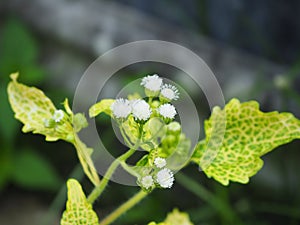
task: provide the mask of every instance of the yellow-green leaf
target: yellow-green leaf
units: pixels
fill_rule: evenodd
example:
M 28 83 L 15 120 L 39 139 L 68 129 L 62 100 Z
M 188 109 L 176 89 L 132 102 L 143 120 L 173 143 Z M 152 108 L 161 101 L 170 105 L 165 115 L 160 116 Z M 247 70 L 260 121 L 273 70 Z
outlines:
M 29 87 L 23 84 L 17 82 L 18 73 L 11 74 L 11 81 L 8 86 L 8 90 L 9 100 L 16 117 L 18 119 L 24 124 L 22 131 L 25 132 L 29 132 L 38 133 L 46 136 L 46 141 L 54 141 L 61 139 L 72 143 L 76 148 L 79 159 L 86 174 L 94 185 L 97 185 L 100 181 L 98 175 L 91 158 L 92 150 L 80 141 L 76 133 L 88 125 L 86 119 L 83 114 L 79 113 L 74 115 L 69 106 L 67 98 L 64 102 L 65 112 L 62 110 L 57 110 L 50 99 L 40 90 L 34 87 Z
M 141 138 L 141 143 L 140 147 L 147 151 L 149 151 L 155 148 L 159 145 L 159 139 L 163 137 L 165 135 L 166 131 L 166 127 L 162 120 L 158 118 L 150 118 L 143 126 L 143 134 Z M 124 136 L 126 136 L 126 142 L 128 142 L 132 146 L 136 143 L 139 138 L 140 134 L 139 135 L 140 129 L 140 124 L 135 121 L 134 116 L 130 115 L 127 120 L 122 123 L 120 128 L 121 128 Z
M 193 223 L 191 222 L 188 214 L 184 212 L 180 212 L 178 209 L 174 209 L 170 214 L 169 212 L 164 222 L 159 223 L 151 222 L 147 225 L 193 225 Z
M 232 99 L 222 111 L 219 107 L 215 107 L 209 120 L 205 122 L 206 139 L 199 142 L 192 157 L 192 161 L 198 163 L 208 177 L 212 177 L 223 185 L 228 185 L 230 181 L 245 183 L 249 182 L 249 177 L 253 176 L 260 170 L 263 165 L 262 156 L 279 146 L 300 138 L 300 121 L 290 113 L 285 113 L 271 112 L 265 113 L 259 110 L 259 104 L 255 101 L 241 103 L 236 99 Z M 224 124 L 226 121 L 226 128 L 224 134 L 220 133 L 215 129 L 218 124 Z
M 77 135 L 78 134 L 75 134 L 74 139 L 74 143 L 73 143 L 77 151 L 77 154 L 81 164 L 85 173 L 93 184 L 96 186 L 99 185 L 100 181 L 98 174 L 91 157 L 93 150 L 92 148 L 88 148 L 79 138 Z
M 171 213 L 168 213 L 167 217 L 164 222 L 164 223 L 174 225 L 193 225 L 193 223 L 191 222 L 188 214 L 184 212 L 180 212 L 178 209 L 174 209 Z
M 105 113 L 110 116 L 111 116 L 112 112 L 110 107 L 115 100 L 116 99 L 104 99 L 90 107 L 89 111 L 89 115 L 90 117 L 94 117 L 104 112 Z
M 15 114 L 15 118 L 21 121 L 24 125 L 22 129 L 23 132 L 29 132 L 38 133 L 46 136 L 46 141 L 55 141 L 61 139 L 68 141 L 72 141 L 72 136 L 73 130 L 72 126 L 68 119 L 68 115 L 62 111 L 61 112 L 63 116 L 60 122 L 56 123 L 53 119 L 54 114 L 57 110 L 50 99 L 40 90 L 34 87 L 29 87 L 23 84 L 17 82 L 18 74 L 19 73 L 15 73 L 10 76 L 12 80 L 9 84 L 7 90 L 10 104 Z
M 80 184 L 79 184 L 77 180 L 73 179 L 69 179 L 67 183 L 68 193 L 68 200 L 66 204 L 66 209 L 63 214 L 61 221 L 61 225 L 98 225 L 98 219 L 97 214 L 93 211 L 92 206 L 87 200 L 85 195 Z

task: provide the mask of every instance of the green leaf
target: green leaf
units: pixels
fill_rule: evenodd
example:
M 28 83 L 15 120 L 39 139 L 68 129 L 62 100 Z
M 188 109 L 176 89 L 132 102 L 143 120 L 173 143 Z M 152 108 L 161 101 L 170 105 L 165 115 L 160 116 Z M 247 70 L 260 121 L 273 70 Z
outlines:
M 54 113 L 56 109 L 51 100 L 40 90 L 34 87 L 29 87 L 17 82 L 18 73 L 14 73 L 16 74 L 11 74 L 12 81 L 9 83 L 7 91 L 8 91 L 9 101 L 12 108 L 15 113 L 15 118 L 21 121 L 24 125 L 22 129 L 23 132 L 29 132 L 38 133 L 46 136 L 46 141 L 55 141 L 61 139 L 71 142 L 73 141 L 73 128 L 70 122 L 69 116 L 65 113 L 61 121 L 57 124 L 53 119 Z
M 75 132 L 79 132 L 82 129 L 87 127 L 88 125 L 87 119 L 86 118 L 84 114 L 80 113 L 76 113 L 73 117 L 73 121 L 72 121 L 74 128 Z
M 66 209 L 63 214 L 61 221 L 61 225 L 98 225 L 98 218 L 95 212 L 93 211 L 92 206 L 89 202 L 88 204 L 85 194 L 84 194 L 81 186 L 76 179 L 69 179 L 67 183 L 68 193 L 68 200 L 66 205 Z
M 26 150 L 19 153 L 15 155 L 14 167 L 12 173 L 12 180 L 17 184 L 23 187 L 32 189 L 49 190 L 56 190 L 61 186 L 62 182 L 60 178 L 50 163 L 35 152 Z
M 206 139 L 199 142 L 196 148 L 193 156 L 191 160 L 197 163 L 203 170 L 208 177 L 212 177 L 223 185 L 228 185 L 230 181 L 244 183 L 248 183 L 250 177 L 254 175 L 260 170 L 263 165 L 261 157 L 279 146 L 290 142 L 295 139 L 300 138 L 300 121 L 294 117 L 291 113 L 284 113 L 272 112 L 264 113 L 259 110 L 259 105 L 256 101 L 252 101 L 241 103 L 236 99 L 232 99 L 222 111 L 218 106 L 214 108 L 210 119 L 205 122 Z M 219 124 L 224 124 L 226 121 L 226 129 L 224 135 L 216 129 Z
M 72 143 L 76 148 L 79 159 L 87 176 L 88 176 L 96 186 L 99 182 L 99 177 L 90 156 L 93 150 L 81 142 L 76 134 L 79 130 L 87 125 L 87 122 L 82 114 L 77 114 L 74 116 L 68 104 L 68 100 L 65 100 L 64 105 L 66 112 L 56 109 L 51 100 L 40 90 L 34 87 L 29 87 L 17 82 L 18 74 L 19 73 L 11 74 L 12 81 L 9 83 L 8 88 L 9 101 L 15 114 L 15 118 L 19 119 L 24 125 L 22 129 L 23 132 L 29 132 L 38 133 L 46 136 L 46 141 L 54 141 L 61 139 Z
M 104 99 L 90 107 L 89 112 L 89 116 L 91 117 L 95 117 L 100 114 L 104 112 L 105 113 L 110 116 L 111 116 L 112 112 L 110 107 L 115 100 L 116 99 Z

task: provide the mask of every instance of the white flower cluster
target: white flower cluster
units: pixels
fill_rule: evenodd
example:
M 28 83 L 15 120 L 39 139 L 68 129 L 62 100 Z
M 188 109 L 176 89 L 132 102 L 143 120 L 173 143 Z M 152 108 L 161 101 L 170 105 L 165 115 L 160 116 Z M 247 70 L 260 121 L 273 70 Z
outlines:
M 161 89 L 161 95 L 167 99 L 171 101 L 173 100 L 177 100 L 179 98 L 179 94 L 178 90 L 175 86 L 168 84 L 164 84 Z
M 135 119 L 139 120 L 143 120 L 145 121 L 149 119 L 151 115 L 152 111 L 149 104 L 144 100 L 134 100 L 132 103 L 132 113 L 135 118 Z
M 163 117 L 167 119 L 174 119 L 175 115 L 177 114 L 176 110 L 174 106 L 168 103 L 161 105 L 158 109 L 159 114 Z
M 117 119 L 125 119 L 132 113 L 133 117 L 138 121 L 147 121 L 152 114 L 152 110 L 150 105 L 143 99 L 133 100 L 130 101 L 126 99 L 120 98 L 115 100 L 115 101 L 110 107 L 112 111 L 113 116 Z M 143 78 L 140 84 L 145 87 L 145 89 L 151 92 L 156 92 L 160 93 L 160 100 L 162 96 L 164 100 L 163 102 L 167 102 L 178 99 L 179 93 L 176 87 L 169 84 L 163 84 L 163 79 L 156 74 L 152 75 L 149 75 Z M 159 114 L 164 118 L 168 120 L 173 120 L 177 113 L 175 107 L 168 103 L 166 103 L 161 105 L 156 109 Z
M 156 159 L 155 157 L 154 163 L 157 168 L 162 168 L 166 166 L 166 160 L 164 158 L 158 157 Z
M 141 183 L 145 189 L 149 189 L 149 188 L 153 187 L 154 183 L 153 177 L 150 175 L 148 175 L 146 176 L 141 179 Z
M 121 98 L 120 99 L 116 99 L 114 103 L 111 105 L 111 109 L 114 116 L 119 119 L 126 118 L 128 117 L 132 110 L 129 100 Z
M 143 78 L 141 82 L 141 85 L 145 87 L 146 94 L 148 93 L 147 90 L 152 91 L 152 95 L 154 92 L 158 95 L 160 91 L 160 98 L 161 102 L 169 102 L 173 100 L 177 100 L 179 98 L 179 94 L 178 89 L 174 86 L 170 84 L 163 84 L 163 80 L 156 74 L 152 75 L 149 75 Z M 160 105 L 160 106 L 157 110 L 157 111 L 162 117 L 168 121 L 174 119 L 177 113 L 175 107 L 168 103 L 167 103 Z
M 150 189 L 156 184 L 161 187 L 164 188 L 170 188 L 173 186 L 174 180 L 174 175 L 172 171 L 170 169 L 166 168 L 165 167 L 167 163 L 165 159 L 160 157 L 156 157 L 154 161 L 154 165 L 159 169 L 161 169 L 153 176 L 149 175 L 142 177 L 141 182 L 142 187 L 146 189 Z
M 64 114 L 63 110 L 55 110 L 55 112 L 53 114 L 52 119 L 57 123 L 59 123 L 64 118 Z
M 111 109 L 114 116 L 118 119 L 125 119 L 132 113 L 135 119 L 139 120 L 143 120 L 145 121 L 149 119 L 152 113 L 150 106 L 146 101 L 142 100 L 134 100 L 130 101 L 126 99 L 120 98 L 121 99 L 116 99 L 114 103 L 111 105 Z
M 148 89 L 148 90 L 153 91 L 155 92 L 160 91 L 161 87 L 163 83 L 162 77 L 161 79 L 157 74 L 155 74 L 151 76 L 149 75 L 143 78 L 141 82 L 141 85 Z
M 168 101 L 176 100 L 179 98 L 179 94 L 178 90 L 175 86 L 168 84 L 163 84 L 163 80 L 156 74 L 152 75 L 149 75 L 143 78 L 141 82 L 141 85 L 145 87 L 147 89 L 153 92 L 157 92 L 159 95 L 159 90 L 162 98 L 164 98 Z
M 171 188 L 173 184 L 174 180 L 174 176 L 171 170 L 167 168 L 165 168 L 161 170 L 157 173 L 157 178 L 156 176 L 157 181 L 162 188 Z

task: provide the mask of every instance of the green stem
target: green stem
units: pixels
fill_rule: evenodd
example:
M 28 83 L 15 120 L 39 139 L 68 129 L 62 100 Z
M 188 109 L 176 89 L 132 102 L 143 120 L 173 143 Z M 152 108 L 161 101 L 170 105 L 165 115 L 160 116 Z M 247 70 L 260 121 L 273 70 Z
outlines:
M 148 100 L 148 104 L 151 105 L 153 100 L 153 97 L 149 97 Z
M 242 223 L 232 208 L 225 202 L 214 196 L 214 194 L 206 189 L 206 188 L 195 181 L 191 178 L 180 172 L 176 174 L 176 181 L 186 188 L 188 190 L 193 193 L 207 203 L 217 210 L 227 223 L 234 224 L 242 224 Z
M 142 132 L 143 126 L 140 126 L 139 133 L 139 137 L 137 141 L 134 146 L 125 153 L 117 158 L 118 159 L 114 160 L 103 177 L 100 183 L 94 189 L 90 194 L 87 199 L 89 203 L 93 204 L 95 200 L 99 197 L 104 190 L 109 180 L 118 166 L 127 160 L 136 150 L 140 145 L 141 141 Z
M 127 152 L 120 156 L 115 160 L 113 162 L 110 166 L 105 174 L 102 179 L 99 185 L 94 188 L 94 189 L 88 197 L 88 202 L 92 204 L 101 194 L 104 190 L 106 186 L 112 175 L 118 166 L 128 158 L 135 152 L 135 148 L 128 150 Z
M 120 126 L 120 130 L 121 134 L 123 137 L 126 144 L 131 148 L 133 148 L 133 147 L 125 132 L 122 123 Z
M 125 170 L 130 174 L 133 176 L 138 177 L 139 175 L 139 173 L 134 170 L 134 166 L 131 166 L 127 165 L 127 163 L 125 161 L 120 163 L 124 170 Z
M 135 205 L 140 202 L 143 198 L 147 196 L 148 193 L 143 191 L 144 190 L 140 190 L 139 192 L 127 201 L 120 206 L 114 211 L 101 221 L 99 225 L 106 225 L 110 224 L 114 221 L 124 213 L 130 209 Z

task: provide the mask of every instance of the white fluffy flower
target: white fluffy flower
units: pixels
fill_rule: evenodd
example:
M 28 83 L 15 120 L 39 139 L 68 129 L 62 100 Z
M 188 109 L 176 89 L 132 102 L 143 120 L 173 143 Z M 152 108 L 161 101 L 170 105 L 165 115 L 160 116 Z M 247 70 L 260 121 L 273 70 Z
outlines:
M 148 120 L 150 118 L 152 111 L 149 104 L 144 100 L 136 100 L 131 103 L 132 107 L 132 113 L 135 118 L 135 119 L 142 120 Z
M 158 157 L 156 159 L 155 157 L 154 163 L 157 168 L 162 168 L 166 166 L 166 160 L 164 158 Z
M 119 119 L 120 118 L 127 118 L 130 113 L 131 113 L 131 106 L 129 100 L 121 98 L 120 99 L 116 99 L 114 103 L 111 105 L 111 109 L 114 116 Z
M 174 119 L 175 115 L 177 114 L 176 110 L 174 106 L 168 103 L 162 105 L 157 109 L 159 113 L 159 114 L 165 118 L 170 119 Z
M 181 130 L 181 126 L 178 122 L 174 121 L 167 125 L 168 130 L 175 132 L 177 132 Z
M 52 119 L 57 123 L 61 121 L 64 117 L 64 113 L 63 110 L 55 110 L 54 115 L 53 113 Z
M 169 100 L 169 101 L 176 100 L 179 98 L 179 94 L 178 90 L 175 86 L 168 84 L 164 84 L 161 89 L 161 96 Z
M 151 91 L 155 91 L 153 92 L 160 91 L 163 81 L 162 78 L 161 78 L 156 74 L 152 75 L 149 75 L 143 78 L 141 82 L 141 85 L 150 90 Z
M 154 184 L 154 182 L 152 176 L 148 175 L 146 176 L 141 179 L 141 183 L 142 187 L 146 188 L 147 189 L 151 188 Z
M 156 180 L 161 187 L 166 188 L 171 188 L 173 184 L 174 180 L 174 176 L 171 170 L 166 168 L 165 168 L 161 170 L 157 173 L 156 178 Z

